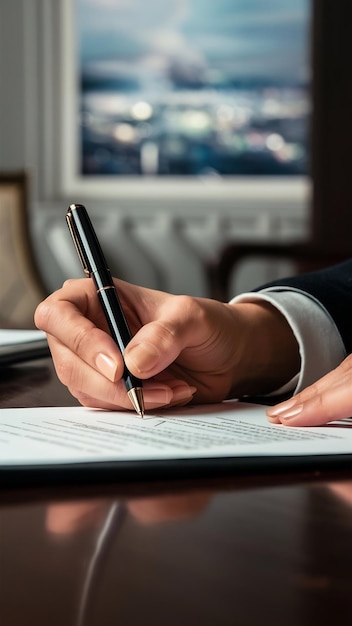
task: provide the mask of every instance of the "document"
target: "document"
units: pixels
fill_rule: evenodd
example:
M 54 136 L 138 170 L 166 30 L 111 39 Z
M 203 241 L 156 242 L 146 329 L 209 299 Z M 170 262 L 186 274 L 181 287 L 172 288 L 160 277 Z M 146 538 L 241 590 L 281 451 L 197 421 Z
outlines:
M 49 351 L 45 333 L 41 331 L 37 330 L 7 329 L 0 329 L 0 366 L 8 365 L 22 361 L 30 360 L 43 357 L 48 355 Z
M 88 463 L 109 463 L 207 459 L 230 459 L 319 456 L 352 454 L 352 422 L 348 420 L 332 423 L 324 427 L 296 428 L 270 424 L 266 419 L 264 406 L 231 401 L 215 405 L 182 408 L 178 410 L 148 414 L 142 419 L 132 412 L 116 412 L 80 407 L 29 408 L 0 409 L 0 469 L 23 466 L 76 465 Z

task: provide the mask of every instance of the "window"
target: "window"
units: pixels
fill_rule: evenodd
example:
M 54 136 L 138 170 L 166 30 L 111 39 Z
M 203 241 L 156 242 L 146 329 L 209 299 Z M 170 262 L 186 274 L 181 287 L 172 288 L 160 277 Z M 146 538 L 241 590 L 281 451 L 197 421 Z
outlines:
M 65 190 L 86 189 L 102 194 L 127 192 L 157 195 L 163 189 L 170 193 L 173 184 L 181 181 L 184 194 L 226 191 L 230 195 L 235 184 L 248 185 L 249 179 L 271 181 L 287 178 L 294 184 L 306 179 L 309 168 L 310 74 L 310 0 L 304 0 L 200 0 L 84 0 L 66 1 L 64 10 L 65 32 L 69 31 L 64 48 L 64 107 L 63 126 L 66 149 L 63 167 L 63 181 Z

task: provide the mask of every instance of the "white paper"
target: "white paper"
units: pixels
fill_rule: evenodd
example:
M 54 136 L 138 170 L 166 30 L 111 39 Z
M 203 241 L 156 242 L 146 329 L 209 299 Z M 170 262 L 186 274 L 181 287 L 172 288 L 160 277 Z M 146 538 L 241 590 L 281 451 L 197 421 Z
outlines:
M 49 353 L 47 341 L 45 333 L 39 330 L 5 329 L 0 329 L 0 366 L 3 367 L 16 363 L 41 357 Z
M 25 343 L 31 342 L 35 342 L 46 339 L 45 333 L 39 330 L 5 329 L 0 329 L 0 346 L 19 345 Z
M 113 461 L 206 458 L 226 457 L 315 455 L 352 453 L 352 422 L 345 420 L 322 427 L 308 428 L 293 428 L 270 424 L 265 417 L 265 407 L 235 402 L 226 402 L 219 405 L 209 405 L 150 415 L 142 419 L 131 412 L 114 412 L 73 407 L 0 409 L 0 466 L 11 466 Z

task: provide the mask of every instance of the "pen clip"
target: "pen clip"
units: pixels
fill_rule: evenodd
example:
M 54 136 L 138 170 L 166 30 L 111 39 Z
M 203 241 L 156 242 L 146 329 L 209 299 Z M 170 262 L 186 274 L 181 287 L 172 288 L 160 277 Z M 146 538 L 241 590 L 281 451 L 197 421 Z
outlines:
M 75 248 L 83 269 L 84 273 L 87 277 L 91 277 L 91 273 L 88 268 L 88 264 L 83 252 L 81 245 L 80 240 L 75 228 L 75 225 L 70 212 L 67 212 L 66 219 L 68 226 Z

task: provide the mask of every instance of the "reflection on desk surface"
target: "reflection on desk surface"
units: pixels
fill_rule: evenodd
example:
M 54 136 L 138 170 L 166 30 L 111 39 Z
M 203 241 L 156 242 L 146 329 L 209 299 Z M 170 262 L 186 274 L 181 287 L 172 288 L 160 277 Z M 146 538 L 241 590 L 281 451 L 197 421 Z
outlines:
M 352 613 L 350 600 L 352 549 L 352 483 L 340 481 L 263 486 L 256 486 L 254 481 L 252 486 L 218 485 L 212 489 L 195 485 L 183 492 L 171 485 L 162 492 L 136 494 L 133 488 L 122 496 L 110 494 L 52 499 L 19 501 L 7 499 L 0 509 L 0 548 L 1 562 L 0 595 L 0 620 L 2 626 L 45 625 L 55 626 L 164 624 L 239 625 L 257 626 L 265 615 L 265 623 L 292 625 L 332 623 L 350 624 Z

